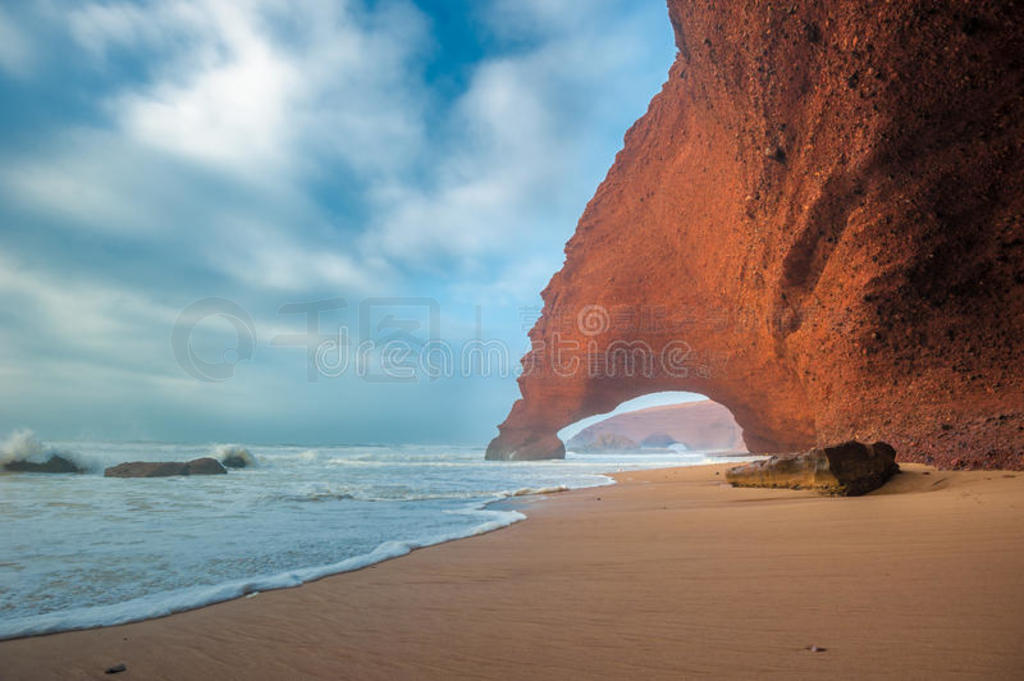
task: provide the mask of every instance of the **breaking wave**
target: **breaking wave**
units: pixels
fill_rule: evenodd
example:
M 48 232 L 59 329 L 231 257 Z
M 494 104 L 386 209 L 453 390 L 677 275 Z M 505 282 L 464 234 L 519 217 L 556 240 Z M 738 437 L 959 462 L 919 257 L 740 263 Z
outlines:
M 213 458 L 230 467 L 251 467 L 257 465 L 257 459 L 248 449 L 240 445 L 228 444 L 222 444 L 215 447 L 213 451 Z
M 82 470 L 96 470 L 97 462 L 74 452 L 64 450 L 49 446 L 38 439 L 33 431 L 29 429 L 21 429 L 12 432 L 0 447 L 0 466 L 21 462 L 39 464 L 44 464 L 52 457 L 57 456 L 70 461 Z

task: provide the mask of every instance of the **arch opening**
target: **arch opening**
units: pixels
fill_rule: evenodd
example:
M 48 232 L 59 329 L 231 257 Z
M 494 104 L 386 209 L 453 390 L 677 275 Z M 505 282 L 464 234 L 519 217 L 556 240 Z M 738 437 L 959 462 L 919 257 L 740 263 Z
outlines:
M 700 393 L 677 391 L 663 391 L 650 393 L 621 402 L 612 410 L 576 421 L 558 431 L 557 436 L 565 445 L 566 452 L 580 455 L 593 454 L 659 452 L 719 452 L 733 455 L 747 452 L 741 428 L 728 408 Z

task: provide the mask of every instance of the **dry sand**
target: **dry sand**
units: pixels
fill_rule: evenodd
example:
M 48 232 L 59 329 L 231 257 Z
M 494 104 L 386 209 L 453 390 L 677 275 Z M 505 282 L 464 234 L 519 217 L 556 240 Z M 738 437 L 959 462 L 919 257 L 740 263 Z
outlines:
M 418 551 L 406 557 L 315 583 L 137 624 L 0 643 L 0 679 L 240 679 L 502 679 L 1024 679 L 1024 475 L 995 472 L 940 472 L 912 465 L 882 490 L 860 499 L 819 498 L 804 492 L 728 488 L 720 483 L 723 466 L 621 474 L 618 486 L 564 493 L 530 503 L 526 522 L 491 534 Z M 128 671 L 116 677 L 103 676 L 103 669 L 123 661 Z

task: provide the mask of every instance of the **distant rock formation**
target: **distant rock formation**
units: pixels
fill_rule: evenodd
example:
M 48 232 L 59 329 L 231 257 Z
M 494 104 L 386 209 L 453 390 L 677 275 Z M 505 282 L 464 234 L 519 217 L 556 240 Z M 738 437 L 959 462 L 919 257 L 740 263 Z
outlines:
M 677 443 L 690 450 L 743 450 L 741 430 L 729 410 L 709 399 L 692 402 L 646 408 L 609 417 L 580 431 L 566 445 L 569 450 L 580 452 L 601 450 L 602 439 L 612 435 L 633 442 L 632 447 L 620 447 L 619 451 L 646 447 L 665 448 Z
M 574 451 L 585 453 L 608 453 L 637 452 L 641 451 L 641 445 L 634 440 L 620 434 L 612 432 L 603 432 L 590 437 L 577 437 L 570 440 L 567 446 Z
M 666 448 L 675 445 L 681 444 L 673 437 L 665 433 L 656 433 L 646 436 L 641 442 L 641 446 L 645 448 Z
M 66 458 L 57 454 L 52 454 L 45 462 L 39 463 L 26 460 L 14 460 L 3 464 L 3 470 L 10 472 L 55 473 L 80 473 L 85 472 L 78 465 Z
M 185 462 L 127 462 L 105 469 L 104 477 L 133 478 L 167 477 L 176 476 L 227 474 L 227 470 L 215 459 L 208 457 L 204 457 Z
M 867 445 L 856 442 L 848 442 L 837 446 L 814 449 L 802 454 L 772 457 L 733 468 L 726 472 L 726 481 L 737 487 L 753 487 L 811 489 L 827 494 L 847 496 L 858 496 L 879 488 L 893 475 L 899 471 L 893 448 L 883 442 Z
M 486 453 L 491 460 L 564 457 L 558 430 L 644 394 L 675 389 L 701 393 L 731 409 L 752 452 L 785 453 L 849 440 L 890 442 L 903 460 L 963 467 L 1024 468 L 1024 59 L 1024 3 L 861 0 L 779 3 L 756 1 L 668 0 L 678 53 L 662 91 L 626 136 L 625 144 L 566 247 L 566 262 L 543 292 L 544 311 L 530 334 L 534 349 L 524 358 L 521 394 Z

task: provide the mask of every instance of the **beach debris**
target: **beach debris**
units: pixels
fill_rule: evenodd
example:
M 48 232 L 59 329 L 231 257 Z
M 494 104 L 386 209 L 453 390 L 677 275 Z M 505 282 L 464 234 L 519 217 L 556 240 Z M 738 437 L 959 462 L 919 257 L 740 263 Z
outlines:
M 829 649 L 826 648 L 811 644 L 813 645 L 806 646 L 805 649 L 811 652 L 818 653 L 825 652 Z
M 895 450 L 887 444 L 880 442 L 870 445 L 851 441 L 836 446 L 813 449 L 801 454 L 775 456 L 729 469 L 726 474 L 726 480 L 735 487 L 753 487 L 811 489 L 825 494 L 845 496 L 856 496 L 868 493 L 882 486 L 899 468 L 895 461 Z
M 227 474 L 226 470 L 221 463 L 210 457 L 204 457 L 185 462 L 145 462 L 139 461 L 122 463 L 105 469 L 104 477 L 137 478 L 180 476 Z
M 110 667 L 105 670 L 105 674 L 115 674 L 123 672 L 127 670 L 125 663 L 120 663 L 111 667 Z

